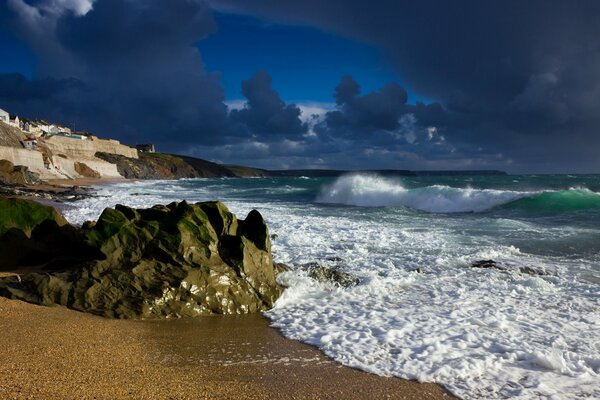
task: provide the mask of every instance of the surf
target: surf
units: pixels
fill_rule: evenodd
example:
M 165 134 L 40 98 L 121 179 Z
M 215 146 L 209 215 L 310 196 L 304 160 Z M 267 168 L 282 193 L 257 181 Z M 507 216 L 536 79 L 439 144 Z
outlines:
M 388 178 L 375 175 L 353 174 L 339 177 L 331 184 L 323 186 L 316 198 L 316 203 L 368 207 L 404 207 L 431 213 L 449 213 L 482 212 L 500 208 L 530 212 L 539 212 L 556 213 L 588 209 L 600 209 L 600 194 L 584 188 L 572 188 L 565 190 L 550 190 L 524 191 L 493 189 L 460 188 L 443 185 L 433 185 L 414 188 L 406 188 L 399 179 Z

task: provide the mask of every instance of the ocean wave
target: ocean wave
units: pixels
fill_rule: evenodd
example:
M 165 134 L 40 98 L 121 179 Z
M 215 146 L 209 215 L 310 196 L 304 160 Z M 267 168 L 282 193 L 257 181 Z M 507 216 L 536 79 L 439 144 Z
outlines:
M 522 209 L 529 212 L 548 213 L 556 213 L 581 210 L 600 209 L 600 194 L 585 188 L 571 188 L 567 190 L 557 191 L 545 191 L 513 201 L 503 206 L 503 208 L 514 209 Z
M 317 198 L 317 202 L 322 203 L 375 207 L 407 207 L 424 211 L 441 213 L 460 212 L 478 212 L 490 209 L 517 199 L 533 195 L 536 192 L 526 192 L 485 189 L 457 188 L 441 185 L 435 185 L 411 189 L 405 188 L 399 181 L 374 175 L 357 174 L 339 177 L 334 183 L 323 188 Z
M 600 209 L 600 194 L 594 192 L 584 188 L 573 188 L 561 191 L 516 191 L 491 189 L 458 188 L 442 185 L 434 185 L 409 189 L 404 187 L 400 181 L 375 175 L 354 174 L 340 177 L 333 183 L 322 188 L 316 200 L 319 203 L 374 207 L 407 207 L 423 211 L 436 213 L 481 212 L 501 207 L 513 209 L 523 209 L 529 212 L 559 212 L 595 208 Z

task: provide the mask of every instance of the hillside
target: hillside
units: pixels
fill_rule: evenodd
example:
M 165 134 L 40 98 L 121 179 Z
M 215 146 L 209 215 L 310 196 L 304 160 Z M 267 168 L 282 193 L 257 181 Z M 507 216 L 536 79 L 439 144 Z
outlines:
M 117 169 L 122 176 L 129 179 L 170 179 L 193 178 L 233 177 L 254 176 L 266 176 L 266 171 L 243 167 L 231 166 L 225 166 L 205 160 L 192 157 L 161 153 L 146 153 L 140 152 L 138 159 L 135 159 L 114 154 L 98 152 L 96 157 L 116 165 Z
M 23 148 L 21 141 L 26 138 L 23 133 L 19 130 L 3 122 L 0 122 L 0 146 L 3 146 L 19 148 Z

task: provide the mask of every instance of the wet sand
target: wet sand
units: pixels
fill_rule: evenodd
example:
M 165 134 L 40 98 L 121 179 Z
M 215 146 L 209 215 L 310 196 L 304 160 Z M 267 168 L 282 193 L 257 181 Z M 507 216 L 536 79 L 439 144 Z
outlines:
M 331 361 L 313 347 L 284 338 L 260 315 L 223 317 L 219 316 L 194 319 L 159 321 L 111 320 L 58 307 L 51 308 L 0 298 L 0 398 L 5 399 L 381 399 L 451 399 L 440 386 L 377 376 L 342 366 Z

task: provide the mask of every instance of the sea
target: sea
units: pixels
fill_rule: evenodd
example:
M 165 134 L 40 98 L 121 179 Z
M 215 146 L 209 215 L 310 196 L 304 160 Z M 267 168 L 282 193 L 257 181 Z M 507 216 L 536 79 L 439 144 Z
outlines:
M 258 209 L 269 225 L 275 261 L 288 264 L 293 269 L 278 276 L 279 282 L 287 287 L 273 309 L 264 314 L 287 337 L 314 345 L 338 363 L 377 374 L 437 383 L 464 399 L 600 399 L 600 175 L 514 175 L 385 177 L 374 174 L 349 174 L 335 177 L 224 178 L 129 182 L 96 187 L 97 196 L 69 204 L 63 213 L 74 225 L 98 218 L 104 208 L 120 204 L 143 207 L 183 200 L 190 202 L 221 200 L 242 220 L 251 209 Z M 356 275 L 360 282 L 349 289 L 310 279 L 306 265 L 315 262 Z M 497 268 L 472 268 L 473 263 L 482 260 L 495 260 Z

